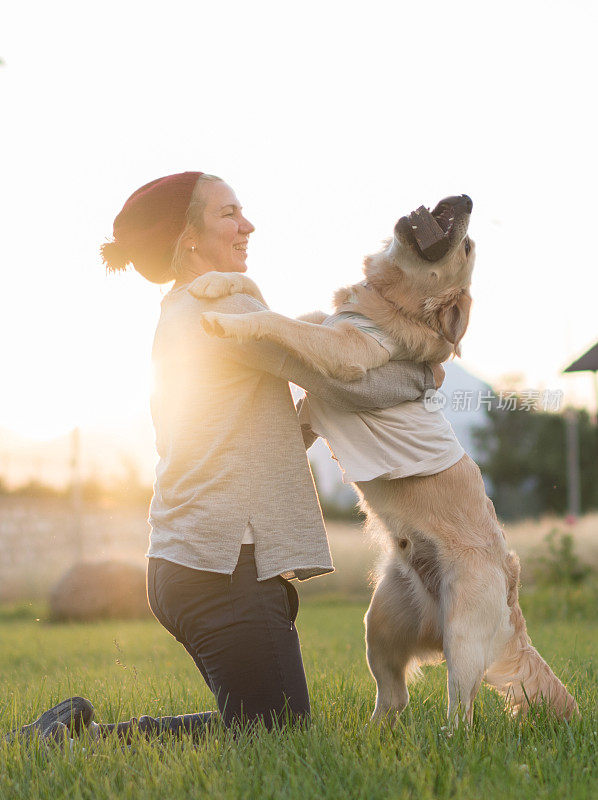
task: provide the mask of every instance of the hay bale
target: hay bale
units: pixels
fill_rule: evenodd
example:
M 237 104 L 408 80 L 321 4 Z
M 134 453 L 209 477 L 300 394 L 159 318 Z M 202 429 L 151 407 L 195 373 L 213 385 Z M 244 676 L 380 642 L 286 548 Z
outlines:
M 83 621 L 106 618 L 138 618 L 150 614 L 146 594 L 145 571 L 138 566 L 121 561 L 111 560 L 100 562 L 85 562 L 77 563 L 66 572 L 51 591 L 49 599 L 51 617 L 56 620 L 76 620 Z

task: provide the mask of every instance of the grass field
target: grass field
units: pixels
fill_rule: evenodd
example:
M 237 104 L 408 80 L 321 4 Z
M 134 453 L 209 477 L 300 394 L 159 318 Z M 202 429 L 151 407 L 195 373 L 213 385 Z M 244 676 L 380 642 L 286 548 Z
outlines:
M 301 607 L 299 625 L 313 706 L 313 720 L 310 730 L 256 735 L 233 740 L 225 730 L 194 747 L 189 741 L 170 742 L 164 748 L 140 741 L 133 751 L 121 749 L 115 740 L 93 745 L 80 739 L 72 752 L 0 743 L 0 798 L 145 798 L 386 798 L 587 798 L 598 795 L 596 667 L 591 663 L 597 651 L 596 584 L 586 583 L 581 588 L 563 587 L 536 590 L 522 599 L 533 641 L 577 697 L 583 717 L 568 725 L 554 721 L 542 711 L 520 724 L 504 714 L 500 698 L 484 687 L 477 699 L 474 726 L 449 735 L 445 731 L 446 675 L 444 666 L 426 668 L 423 679 L 412 687 L 412 702 L 394 730 L 365 728 L 374 703 L 374 686 L 364 660 L 362 619 L 365 602 L 309 596 Z M 0 731 L 31 720 L 45 708 L 70 695 L 80 693 L 94 701 L 97 719 L 110 721 L 144 713 L 158 715 L 213 708 L 211 697 L 185 652 L 154 620 L 55 626 L 43 621 L 43 610 L 28 606 L 0 612 Z

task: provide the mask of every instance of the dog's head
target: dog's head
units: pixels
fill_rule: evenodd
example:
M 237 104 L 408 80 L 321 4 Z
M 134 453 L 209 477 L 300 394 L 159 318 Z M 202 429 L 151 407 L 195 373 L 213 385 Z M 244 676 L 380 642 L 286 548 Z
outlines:
M 431 212 L 423 208 L 399 219 L 385 249 L 365 260 L 365 273 L 367 278 L 388 300 L 429 324 L 444 335 L 447 341 L 454 345 L 454 352 L 459 354 L 459 343 L 467 327 L 471 302 L 469 290 L 475 258 L 475 245 L 467 234 L 473 203 L 467 195 L 448 197 L 440 201 Z

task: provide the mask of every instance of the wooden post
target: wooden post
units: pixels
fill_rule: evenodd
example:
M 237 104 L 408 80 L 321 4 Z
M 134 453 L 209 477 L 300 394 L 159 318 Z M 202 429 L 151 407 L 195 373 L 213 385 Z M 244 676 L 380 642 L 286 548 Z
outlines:
M 579 457 L 578 415 L 575 409 L 567 409 L 564 414 L 566 430 L 567 491 L 567 498 L 568 514 L 576 518 L 580 517 L 581 509 L 581 501 Z
M 82 561 L 84 549 L 82 517 L 81 457 L 81 448 L 80 429 L 76 426 L 71 433 L 71 498 L 72 520 L 72 537 L 74 561 Z

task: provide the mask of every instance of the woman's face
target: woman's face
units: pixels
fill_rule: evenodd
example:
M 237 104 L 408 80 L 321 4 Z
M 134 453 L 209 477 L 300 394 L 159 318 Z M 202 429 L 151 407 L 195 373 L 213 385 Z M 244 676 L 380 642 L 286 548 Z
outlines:
M 195 251 L 196 265 L 203 271 L 242 272 L 247 270 L 246 264 L 248 237 L 256 228 L 243 216 L 241 206 L 232 188 L 222 181 L 204 183 L 202 190 L 202 197 L 205 203 L 203 215 L 203 226 L 195 242 Z

